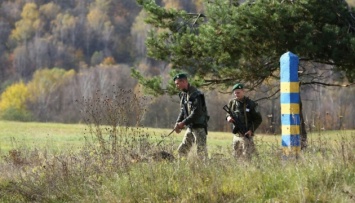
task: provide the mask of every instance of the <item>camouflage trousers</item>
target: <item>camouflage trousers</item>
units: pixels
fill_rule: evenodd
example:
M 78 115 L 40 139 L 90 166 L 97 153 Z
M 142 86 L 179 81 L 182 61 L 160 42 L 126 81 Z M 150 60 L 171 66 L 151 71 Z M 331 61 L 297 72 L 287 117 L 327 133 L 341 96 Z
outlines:
M 234 157 L 240 159 L 244 159 L 248 160 L 251 159 L 252 155 L 256 153 L 256 150 L 255 145 L 253 139 L 253 137 L 248 138 L 244 136 L 239 136 L 238 134 L 234 134 L 233 139 L 233 153 Z
M 182 157 L 187 156 L 187 155 L 191 149 L 191 148 L 195 142 L 196 143 L 197 149 L 197 153 L 200 158 L 206 158 L 207 156 L 207 136 L 206 132 L 204 128 L 188 128 L 185 134 L 181 144 L 179 145 L 178 150 L 179 156 Z

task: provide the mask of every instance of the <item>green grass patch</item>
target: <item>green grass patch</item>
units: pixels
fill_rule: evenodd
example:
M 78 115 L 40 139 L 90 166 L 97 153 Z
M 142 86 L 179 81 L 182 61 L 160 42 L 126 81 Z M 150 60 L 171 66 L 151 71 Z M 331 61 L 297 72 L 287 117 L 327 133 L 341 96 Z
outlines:
M 8 151 L 12 149 L 21 147 L 38 148 L 45 148 L 53 150 L 58 150 L 70 148 L 75 147 L 82 145 L 84 139 L 86 126 L 78 124 L 68 124 L 48 123 L 22 122 L 0 121 L 0 149 L 3 151 Z

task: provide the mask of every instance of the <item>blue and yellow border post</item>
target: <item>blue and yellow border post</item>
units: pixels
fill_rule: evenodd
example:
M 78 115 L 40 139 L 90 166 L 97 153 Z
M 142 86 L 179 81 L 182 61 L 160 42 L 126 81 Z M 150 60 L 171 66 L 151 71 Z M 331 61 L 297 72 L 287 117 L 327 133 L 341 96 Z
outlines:
M 283 155 L 287 157 L 290 156 L 298 157 L 301 149 L 300 136 L 300 99 L 300 88 L 298 76 L 298 68 L 299 60 L 298 56 L 290 52 L 287 52 L 281 56 L 280 61 L 280 98 L 281 108 L 282 140 Z

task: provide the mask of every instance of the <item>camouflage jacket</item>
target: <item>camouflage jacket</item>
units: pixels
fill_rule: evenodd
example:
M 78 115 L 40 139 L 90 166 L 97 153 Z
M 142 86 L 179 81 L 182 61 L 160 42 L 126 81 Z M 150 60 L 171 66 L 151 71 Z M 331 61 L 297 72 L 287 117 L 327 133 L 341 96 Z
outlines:
M 184 91 L 179 94 L 180 98 L 180 112 L 179 114 L 176 122 L 184 122 L 185 125 L 189 127 L 196 128 L 206 128 L 209 117 L 208 114 L 206 104 L 203 93 L 202 93 L 193 86 L 189 85 L 188 89 L 186 92 Z
M 246 128 L 251 131 L 254 132 L 259 127 L 262 122 L 262 117 L 259 111 L 259 109 L 258 104 L 247 97 L 244 97 L 242 101 L 238 101 L 237 99 L 232 99 L 229 101 L 228 106 L 235 114 Z M 226 119 L 229 115 L 230 116 L 227 112 Z

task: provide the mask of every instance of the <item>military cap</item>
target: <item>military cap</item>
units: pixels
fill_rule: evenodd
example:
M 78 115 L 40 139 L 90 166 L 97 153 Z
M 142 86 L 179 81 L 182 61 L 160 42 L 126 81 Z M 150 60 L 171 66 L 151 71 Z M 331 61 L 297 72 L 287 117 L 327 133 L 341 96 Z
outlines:
M 176 79 L 180 79 L 187 78 L 187 74 L 183 73 L 181 73 L 177 74 L 176 77 L 175 75 L 173 79 L 175 82 Z
M 244 88 L 243 84 L 239 83 L 238 83 L 234 85 L 232 91 L 236 90 L 237 89 L 243 89 Z

